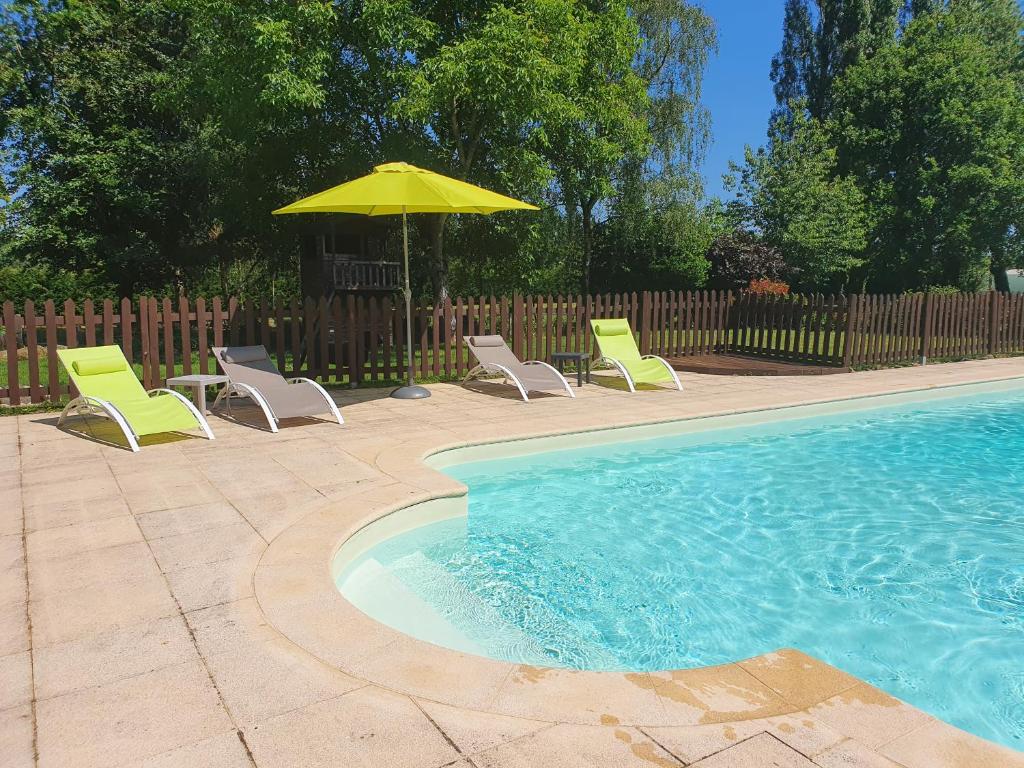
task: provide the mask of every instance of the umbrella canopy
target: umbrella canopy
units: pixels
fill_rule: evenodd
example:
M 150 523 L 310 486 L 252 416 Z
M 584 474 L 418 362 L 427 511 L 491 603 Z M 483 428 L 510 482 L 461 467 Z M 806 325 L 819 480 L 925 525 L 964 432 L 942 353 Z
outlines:
M 371 174 L 318 193 L 276 210 L 275 214 L 341 212 L 373 216 L 409 213 L 465 213 L 490 214 L 498 211 L 515 209 L 538 210 L 536 206 L 439 174 L 402 162 L 377 165 Z
M 485 215 L 504 210 L 539 210 L 536 206 L 439 174 L 402 162 L 377 165 L 371 174 L 308 197 L 276 210 L 272 214 L 325 213 L 351 213 L 371 216 L 388 215 L 403 215 L 404 295 L 406 310 L 407 366 L 408 385 L 392 392 L 392 396 L 405 399 L 429 398 L 429 390 L 414 385 L 414 354 L 412 341 L 412 322 L 407 213 L 472 213 Z

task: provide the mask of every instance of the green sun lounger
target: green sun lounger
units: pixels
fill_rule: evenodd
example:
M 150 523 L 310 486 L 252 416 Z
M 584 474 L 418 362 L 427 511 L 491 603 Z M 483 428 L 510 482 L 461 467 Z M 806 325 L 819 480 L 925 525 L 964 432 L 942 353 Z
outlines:
M 57 354 L 80 395 L 67 404 L 58 421 L 60 427 L 68 416 L 100 415 L 111 419 L 119 426 L 133 452 L 139 451 L 138 438 L 145 435 L 199 429 L 212 441 L 214 436 L 204 416 L 181 394 L 170 389 L 158 388 L 148 391 L 144 390 L 120 348 L 114 345 L 106 346 L 57 350 Z
M 595 362 L 606 362 L 614 366 L 622 373 L 630 392 L 635 392 L 636 383 L 659 384 L 672 384 L 677 390 L 682 390 L 682 386 L 676 373 L 663 358 L 653 355 L 641 355 L 628 322 L 624 319 L 590 320 L 599 350 L 599 356 Z

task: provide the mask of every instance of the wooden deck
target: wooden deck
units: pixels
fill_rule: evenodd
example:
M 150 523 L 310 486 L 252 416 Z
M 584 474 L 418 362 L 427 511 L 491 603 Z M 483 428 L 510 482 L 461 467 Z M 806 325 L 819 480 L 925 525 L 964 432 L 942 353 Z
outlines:
M 797 376 L 848 373 L 850 369 L 837 366 L 824 366 L 767 358 L 725 354 L 700 355 L 666 358 L 673 368 L 679 371 L 718 375 L 747 376 Z

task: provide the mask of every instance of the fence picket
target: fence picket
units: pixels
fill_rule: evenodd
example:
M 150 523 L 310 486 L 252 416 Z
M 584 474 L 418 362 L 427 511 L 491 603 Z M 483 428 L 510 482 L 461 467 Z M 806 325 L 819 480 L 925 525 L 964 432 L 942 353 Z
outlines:
M 38 324 L 35 312 L 34 303 L 27 299 L 24 310 L 25 336 L 28 357 L 30 402 L 35 403 L 43 402 L 44 397 L 40 379 L 37 328 Z

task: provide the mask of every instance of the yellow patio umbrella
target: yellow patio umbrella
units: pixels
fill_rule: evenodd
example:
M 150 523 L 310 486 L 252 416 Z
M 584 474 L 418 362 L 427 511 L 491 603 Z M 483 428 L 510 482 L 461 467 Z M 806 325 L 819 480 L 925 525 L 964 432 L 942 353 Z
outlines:
M 518 209 L 539 210 L 536 206 L 439 174 L 402 162 L 377 165 L 372 173 L 308 197 L 276 210 L 272 214 L 345 212 L 373 216 L 402 214 L 403 224 L 404 278 L 408 364 L 408 385 L 392 392 L 392 396 L 404 399 L 429 398 L 429 390 L 414 385 L 414 356 L 412 340 L 407 213 L 473 213 L 487 215 L 498 211 Z

